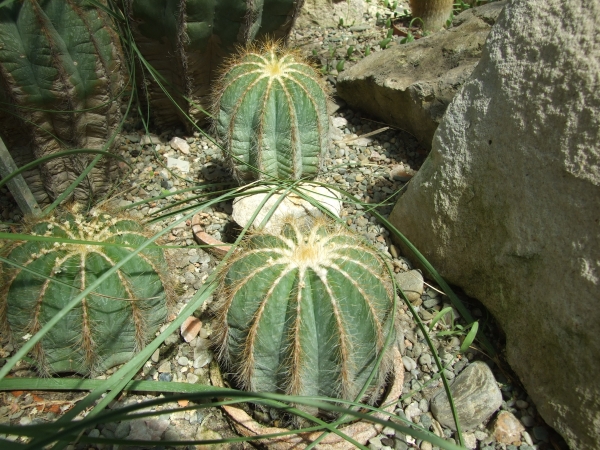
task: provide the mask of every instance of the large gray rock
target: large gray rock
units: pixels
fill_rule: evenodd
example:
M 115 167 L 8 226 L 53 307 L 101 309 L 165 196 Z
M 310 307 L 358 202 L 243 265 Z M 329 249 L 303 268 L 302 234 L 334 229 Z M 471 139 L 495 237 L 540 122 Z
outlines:
M 506 2 L 494 2 L 484 6 L 467 10 L 456 17 L 451 28 L 407 44 L 393 46 L 383 51 L 372 54 L 338 76 L 337 87 L 338 95 L 350 105 L 414 135 L 426 148 L 430 148 L 434 133 L 448 105 L 460 87 L 469 77 L 480 58 L 483 45 L 492 25 Z
M 462 287 L 468 294 L 481 300 L 498 320 L 506 335 L 507 359 L 520 378 L 544 419 L 565 437 L 572 449 L 600 449 L 600 217 L 600 3 L 580 0 L 510 0 L 488 38 L 480 64 L 449 107 L 434 139 L 432 152 L 392 212 L 391 221 L 420 250 L 447 280 Z

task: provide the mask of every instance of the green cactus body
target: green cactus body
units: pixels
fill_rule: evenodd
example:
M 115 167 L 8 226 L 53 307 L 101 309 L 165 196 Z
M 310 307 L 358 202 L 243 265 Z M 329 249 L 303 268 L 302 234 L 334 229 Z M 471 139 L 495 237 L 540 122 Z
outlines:
M 141 53 L 166 82 L 167 95 L 158 84 L 153 82 L 148 85 L 148 95 L 152 108 L 155 125 L 162 128 L 175 126 L 181 123 L 190 126 L 186 115 L 197 121 L 203 120 L 212 103 L 211 83 L 223 59 L 233 53 L 237 45 L 246 45 L 254 40 L 269 37 L 273 39 L 286 39 L 305 0 L 121 0 L 128 14 L 132 19 L 131 24 L 136 43 Z M 169 97 L 175 100 L 176 106 Z
M 215 337 L 220 361 L 235 375 L 241 388 L 253 391 L 279 392 L 294 395 L 315 395 L 354 400 L 370 375 L 381 352 L 385 352 L 378 372 L 362 400 L 373 403 L 390 370 L 391 356 L 384 344 L 390 332 L 395 332 L 393 321 L 394 296 L 388 268 L 375 252 L 361 243 L 355 236 L 320 221 L 306 232 L 293 222 L 287 222 L 280 236 L 261 234 L 252 236 L 243 250 L 238 252 L 223 273 L 223 286 L 216 307 Z
M 4 104 L 0 106 L 0 133 L 18 165 L 70 148 L 102 149 L 121 121 L 119 97 L 126 80 L 120 44 L 109 17 L 102 11 L 83 0 L 23 0 L 0 7 L 0 99 Z M 26 173 L 27 180 L 33 177 L 31 188 L 38 201 L 44 203 L 60 194 L 79 174 L 93 156 L 85 155 L 77 157 L 54 159 L 44 164 L 41 170 L 36 169 L 37 177 Z M 114 162 L 109 160 L 98 163 L 83 184 L 74 193 L 75 199 L 83 201 L 108 191 Z
M 322 153 L 328 147 L 328 127 L 327 98 L 318 75 L 312 67 L 302 61 L 296 53 L 281 49 L 275 45 L 270 45 L 261 50 L 243 52 L 228 65 L 217 87 L 218 96 L 215 109 L 216 131 L 225 145 L 230 163 L 238 180 L 245 181 L 261 178 L 297 179 L 314 177 L 318 174 Z
M 77 372 L 85 375 L 101 372 L 115 365 L 126 362 L 152 338 L 166 317 L 168 287 L 162 275 L 168 271 L 161 248 L 151 248 L 144 250 L 130 260 L 82 300 L 81 304 L 70 311 L 34 348 L 33 355 L 43 373 Z M 121 247 L 48 242 L 44 241 L 26 241 L 10 245 L 3 256 L 21 267 L 5 264 L 0 266 L 0 328 L 17 344 L 41 329 L 55 314 L 105 272 L 131 253 L 131 247 Z M 131 220 L 114 218 L 105 212 L 89 220 L 70 214 L 58 220 L 44 220 L 34 225 L 31 230 L 32 235 L 130 245 L 135 248 L 147 240 L 139 224 Z M 58 282 L 37 276 L 31 271 L 50 277 Z

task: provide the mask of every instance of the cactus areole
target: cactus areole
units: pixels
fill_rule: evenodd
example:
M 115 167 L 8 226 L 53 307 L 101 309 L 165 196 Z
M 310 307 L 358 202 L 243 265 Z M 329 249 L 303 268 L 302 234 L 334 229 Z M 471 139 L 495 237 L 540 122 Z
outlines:
M 277 392 L 291 395 L 318 396 L 356 400 L 372 372 L 377 371 L 361 400 L 374 403 L 391 368 L 391 345 L 394 331 L 394 294 L 388 268 L 375 251 L 360 243 L 356 236 L 320 221 L 309 229 L 301 229 L 295 222 L 287 222 L 279 236 L 264 234 L 252 235 L 222 273 L 222 287 L 216 307 L 215 336 L 220 362 L 236 377 L 239 387 L 253 391 Z M 381 363 L 377 369 L 376 363 L 381 354 Z
M 273 43 L 259 49 L 246 51 L 230 61 L 217 85 L 215 112 L 217 134 L 224 144 L 227 156 L 238 180 L 245 181 L 261 178 L 298 179 L 315 177 L 319 172 L 322 152 L 328 148 L 328 129 L 327 98 L 317 72 L 309 65 L 303 62 L 297 53 L 282 49 Z
M 3 335 L 9 335 L 16 346 L 36 333 L 56 314 L 76 296 L 140 245 L 147 240 L 138 223 L 131 220 L 119 219 L 103 212 L 91 219 L 69 214 L 58 219 L 44 220 L 32 226 L 30 235 L 127 245 L 127 247 L 63 243 L 47 241 L 26 241 L 13 243 L 2 256 L 14 263 L 0 265 L 0 325 Z M 162 249 L 156 248 L 145 249 L 128 261 L 98 286 L 50 330 L 34 348 L 33 355 L 43 373 L 76 372 L 85 375 L 99 373 L 113 366 L 126 362 L 152 338 L 165 319 L 167 311 L 167 291 L 162 274 L 168 272 Z

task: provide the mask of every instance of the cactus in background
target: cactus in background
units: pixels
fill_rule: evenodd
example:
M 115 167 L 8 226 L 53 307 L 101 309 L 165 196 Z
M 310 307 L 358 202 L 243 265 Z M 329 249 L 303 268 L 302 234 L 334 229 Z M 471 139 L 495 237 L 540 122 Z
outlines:
M 284 393 L 292 395 L 321 396 L 354 400 L 370 375 L 381 352 L 385 352 L 381 365 L 362 401 L 374 402 L 391 368 L 391 346 L 383 346 L 389 333 L 395 333 L 393 308 L 395 303 L 389 270 L 376 252 L 362 244 L 356 236 L 324 222 L 317 222 L 310 229 L 304 229 L 291 220 L 284 227 L 280 235 L 256 234 L 248 239 L 243 250 L 237 252 L 222 273 L 222 286 L 215 309 L 217 318 L 213 324 L 219 359 L 236 378 L 240 387 L 251 391 Z
M 197 0 L 121 0 L 130 21 L 136 45 L 145 59 L 156 69 L 175 104 L 154 81 L 147 82 L 147 91 L 155 125 L 160 128 L 174 127 L 182 123 L 189 127 L 188 115 L 196 122 L 207 117 L 202 110 L 208 110 L 212 104 L 211 81 L 223 59 L 234 52 L 237 45 L 245 45 L 256 39 L 267 37 L 274 39 L 286 39 L 305 0 L 221 0 L 217 1 Z
M 85 288 L 146 240 L 139 224 L 131 220 L 115 218 L 107 213 L 100 213 L 90 219 L 70 213 L 59 219 L 45 220 L 35 223 L 29 233 L 33 235 L 129 245 L 124 247 L 31 241 L 19 242 L 8 246 L 2 256 L 24 268 L 7 264 L 0 265 L 0 330 L 16 344 L 33 335 L 50 319 Z M 154 247 L 143 250 L 102 283 L 52 329 L 34 348 L 33 355 L 42 373 L 77 372 L 84 375 L 99 373 L 113 366 L 126 362 L 152 338 L 165 319 L 170 288 L 163 275 L 168 272 L 162 249 Z M 30 271 L 52 278 L 41 278 Z
M 439 31 L 450 17 L 453 10 L 453 6 L 454 0 L 410 0 L 411 13 L 413 17 L 420 17 L 423 21 L 423 27 L 425 30 L 434 32 Z
M 38 158 L 71 148 L 101 149 L 116 129 L 121 119 L 119 97 L 126 80 L 119 40 L 107 15 L 84 0 L 22 0 L 0 8 L 0 129 L 0 133 L 18 166 Z M 45 203 L 61 194 L 94 156 L 84 155 L 77 157 L 54 159 L 25 175 L 38 202 Z M 102 160 L 74 192 L 74 198 L 79 201 L 87 201 L 109 190 L 114 161 Z
M 266 177 L 285 179 L 311 178 L 318 174 L 322 152 L 326 151 L 328 144 L 328 127 L 327 98 L 317 72 L 309 65 L 303 62 L 297 53 L 281 48 L 273 43 L 260 48 L 245 50 L 227 64 L 216 86 L 217 97 L 214 114 L 216 131 L 226 150 L 226 155 L 237 179 L 243 181 Z

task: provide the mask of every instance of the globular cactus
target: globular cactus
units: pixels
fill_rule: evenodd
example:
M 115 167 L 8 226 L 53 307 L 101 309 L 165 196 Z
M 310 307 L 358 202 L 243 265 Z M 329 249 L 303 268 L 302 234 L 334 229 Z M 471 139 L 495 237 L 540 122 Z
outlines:
M 382 362 L 362 401 L 374 402 L 391 368 L 391 345 L 385 346 L 389 333 L 395 333 L 394 318 L 394 294 L 389 270 L 377 253 L 362 243 L 356 236 L 325 222 L 318 222 L 307 228 L 290 220 L 279 235 L 257 234 L 250 237 L 241 251 L 237 252 L 222 273 L 222 287 L 215 307 L 216 319 L 213 325 L 219 360 L 236 379 L 239 386 L 250 391 L 271 392 L 308 396 L 326 396 L 354 401 L 373 369 L 380 354 L 384 352 Z
M 322 153 L 328 149 L 328 129 L 327 98 L 317 72 L 295 52 L 282 48 L 275 44 L 269 44 L 259 48 L 252 48 L 243 51 L 226 65 L 216 87 L 217 97 L 214 111 L 216 132 L 224 145 L 227 156 L 238 180 L 245 181 L 261 178 L 298 179 L 316 177 L 320 168 Z
M 116 130 L 122 118 L 119 97 L 127 80 L 120 43 L 108 14 L 84 0 L 21 0 L 0 7 L 0 132 L 13 158 L 19 166 L 39 158 L 72 148 L 102 149 Z M 62 193 L 80 174 L 87 164 L 95 155 L 81 155 L 51 160 L 24 175 L 39 203 L 47 203 Z M 107 192 L 114 174 L 114 160 L 106 159 L 99 162 L 88 176 L 73 193 L 75 200 L 86 202 Z
M 120 0 L 130 21 L 136 45 L 143 56 L 159 74 L 167 93 L 150 76 L 146 76 L 147 91 L 155 126 L 162 128 L 172 128 L 182 123 L 190 129 L 188 117 L 197 122 L 205 119 L 212 102 L 211 82 L 218 73 L 217 69 L 225 58 L 234 53 L 236 46 L 267 38 L 286 40 L 305 0 Z
M 49 219 L 35 223 L 29 233 L 34 236 L 46 236 L 127 245 L 132 247 L 106 246 L 36 241 L 24 241 L 9 245 L 2 256 L 22 267 L 6 264 L 0 265 L 0 330 L 17 345 L 38 331 L 60 310 L 93 282 L 147 239 L 138 223 L 102 212 L 89 219 L 70 213 L 59 219 Z M 145 249 L 127 262 L 93 291 L 52 328 L 34 348 L 33 355 L 42 373 L 76 372 L 84 375 L 95 374 L 127 361 L 150 340 L 166 318 L 170 288 L 164 276 L 168 271 L 162 249 L 155 247 Z M 38 277 L 32 271 L 51 278 Z
M 418 17 L 422 19 L 424 29 L 432 32 L 439 31 L 450 17 L 451 13 L 452 13 L 454 0 L 410 0 L 411 13 L 413 17 Z

